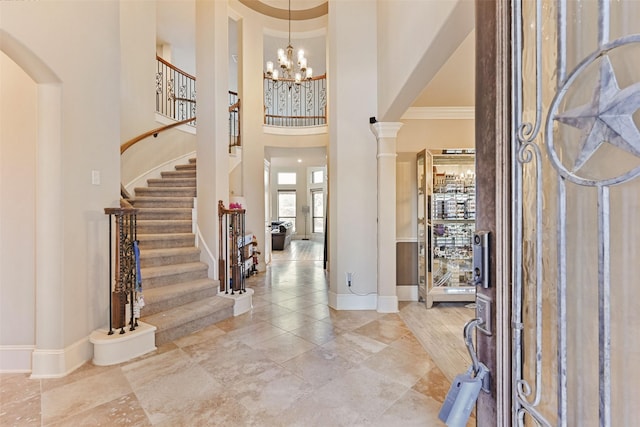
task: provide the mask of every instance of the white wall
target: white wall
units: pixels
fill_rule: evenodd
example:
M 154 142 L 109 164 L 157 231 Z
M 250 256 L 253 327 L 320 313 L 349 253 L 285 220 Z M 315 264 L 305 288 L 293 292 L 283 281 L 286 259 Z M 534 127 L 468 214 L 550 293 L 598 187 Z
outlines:
M 338 309 L 376 309 L 377 277 L 377 142 L 369 127 L 369 117 L 374 116 L 377 97 L 377 85 L 376 1 L 337 1 L 329 0 L 328 46 L 329 54 L 328 64 L 330 112 L 329 180 L 330 210 L 329 218 L 330 242 L 329 253 L 330 275 L 330 286 L 329 301 L 331 306 Z M 346 286 L 345 272 L 354 274 L 351 290 Z M 364 296 L 354 295 L 351 291 L 356 292 Z
M 38 182 L 49 186 L 53 191 L 41 196 L 43 201 L 57 207 L 47 212 L 36 211 L 36 244 L 47 249 L 46 259 L 37 258 L 36 285 L 36 352 L 34 356 L 34 375 L 61 375 L 91 357 L 91 347 L 86 338 L 92 330 L 107 323 L 108 272 L 107 243 L 107 220 L 103 208 L 118 204 L 120 175 L 119 158 L 120 124 L 120 71 L 119 2 L 91 2 L 57 1 L 53 2 L 1 2 L 0 7 L 0 28 L 18 41 L 18 51 L 27 52 L 47 66 L 60 81 L 60 86 L 39 87 L 39 100 L 52 105 L 39 118 L 39 125 L 55 130 L 38 136 L 39 152 L 53 150 L 49 156 L 40 158 L 36 173 L 42 175 Z M 91 185 L 92 170 L 100 173 L 100 185 Z M 58 107 L 51 101 L 58 93 L 60 101 Z M 23 68 L 32 66 L 31 61 L 24 61 Z M 47 197 L 58 196 L 58 200 L 50 201 Z M 10 113 L 7 120 L 17 120 Z M 46 270 L 54 274 L 40 274 Z
M 2 304 L 0 312 L 0 346 L 17 346 L 27 350 L 35 345 L 35 228 L 35 194 L 37 122 L 37 85 L 26 73 L 4 54 L 0 51 L 0 130 L 0 300 Z

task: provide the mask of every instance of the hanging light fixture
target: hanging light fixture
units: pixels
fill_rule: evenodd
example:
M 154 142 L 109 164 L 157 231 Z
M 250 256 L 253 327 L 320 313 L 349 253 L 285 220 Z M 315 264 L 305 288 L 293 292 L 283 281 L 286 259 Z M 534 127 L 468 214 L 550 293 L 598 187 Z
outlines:
M 293 53 L 294 49 L 291 43 L 291 0 L 289 0 L 288 16 L 289 30 L 289 42 L 286 49 L 279 48 L 277 52 L 279 69 L 275 67 L 274 62 L 270 61 L 266 61 L 266 77 L 274 81 L 282 80 L 299 84 L 304 80 L 310 80 L 313 76 L 312 68 L 308 66 L 307 59 L 304 55 L 304 50 L 300 49 L 297 54 L 297 62 L 294 63 Z

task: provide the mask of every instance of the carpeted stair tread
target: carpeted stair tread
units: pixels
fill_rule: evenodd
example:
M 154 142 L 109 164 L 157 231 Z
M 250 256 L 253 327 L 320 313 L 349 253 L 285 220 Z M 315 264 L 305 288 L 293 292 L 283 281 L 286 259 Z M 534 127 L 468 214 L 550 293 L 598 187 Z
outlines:
M 217 295 L 219 283 L 218 281 L 207 278 L 185 282 L 169 286 L 148 289 L 143 291 L 145 303 L 142 314 L 147 316 L 170 309 L 174 307 L 186 304 L 205 298 Z
M 187 304 L 176 307 L 172 309 L 147 316 L 142 317 L 141 321 L 157 327 L 156 336 L 156 345 L 160 345 L 201 329 L 216 322 L 233 316 L 233 312 L 234 300 L 216 296 L 212 296 Z
M 194 177 L 184 178 L 186 177 L 164 177 L 162 178 L 147 179 L 147 183 L 149 187 L 196 187 L 196 178 Z
M 139 210 L 137 214 L 137 220 L 151 220 L 155 219 L 162 220 L 192 220 L 192 208 L 179 208 L 173 207 L 167 208 L 153 207 L 137 207 Z
M 195 170 L 196 168 L 196 164 L 194 163 L 190 163 L 188 164 L 176 165 L 175 168 L 177 170 Z
M 200 250 L 194 246 L 190 246 L 188 247 L 148 249 L 141 250 L 140 259 L 142 268 L 165 265 L 184 263 L 199 262 Z
M 186 197 L 137 197 L 131 200 L 132 205 L 137 208 L 151 208 L 155 207 L 160 208 L 193 208 L 193 196 L 188 196 Z
M 168 197 L 196 197 L 196 187 L 137 187 L 134 189 L 136 197 L 137 198 L 141 196 Z
M 196 170 L 194 169 L 186 169 L 184 170 L 165 171 L 161 172 L 161 177 L 164 178 L 195 178 L 196 176 Z
M 137 225 L 138 231 L 143 234 L 147 234 L 186 233 L 192 231 L 192 220 L 138 220 Z
M 137 235 L 137 236 L 141 250 L 141 257 L 144 251 L 144 250 L 153 249 L 175 247 L 185 247 L 194 246 L 195 236 L 193 233 L 178 233 L 156 234 L 146 234 L 142 233 Z
M 204 271 L 208 270 L 208 264 L 201 262 L 194 262 L 192 263 L 175 264 L 164 266 L 160 266 L 141 268 L 141 274 L 144 287 L 144 281 L 154 278 L 163 276 L 203 270 Z

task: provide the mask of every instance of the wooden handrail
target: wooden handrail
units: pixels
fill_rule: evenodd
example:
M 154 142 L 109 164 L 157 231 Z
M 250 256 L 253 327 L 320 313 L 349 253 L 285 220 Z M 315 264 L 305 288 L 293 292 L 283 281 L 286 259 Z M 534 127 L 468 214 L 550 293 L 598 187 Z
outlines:
M 120 152 L 122 155 L 125 151 L 138 142 L 150 136 L 157 136 L 157 134 L 167 130 L 190 122 L 196 120 L 196 117 L 187 119 L 173 123 L 153 129 L 133 138 L 130 140 L 122 144 L 120 148 Z
M 240 100 L 238 100 L 238 101 L 230 106 L 229 107 L 228 111 L 231 112 L 235 110 L 240 108 Z
M 156 55 L 156 59 L 170 68 L 194 80 L 195 82 L 196 78 L 196 77 L 189 74 L 173 65 L 162 58 Z

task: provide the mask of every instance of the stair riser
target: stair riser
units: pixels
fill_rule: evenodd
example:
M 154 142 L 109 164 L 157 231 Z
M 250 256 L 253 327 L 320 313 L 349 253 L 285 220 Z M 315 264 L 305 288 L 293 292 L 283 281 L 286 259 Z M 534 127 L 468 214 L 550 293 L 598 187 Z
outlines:
M 209 288 L 191 292 L 168 299 L 155 302 L 145 298 L 145 305 L 142 312 L 143 316 L 148 316 L 154 314 L 182 305 L 194 302 L 199 300 L 217 295 L 218 290 L 216 286 L 212 286 Z
M 161 172 L 161 177 L 164 178 L 196 178 L 196 170 L 178 170 L 176 171 L 169 171 Z
M 183 211 L 179 210 L 169 210 L 165 212 L 152 211 L 150 212 L 145 211 L 145 208 L 140 208 L 137 215 L 138 220 L 192 220 L 192 213 L 191 208 Z
M 139 220 L 137 228 L 139 234 L 155 234 L 178 233 L 190 233 L 192 230 L 192 226 L 190 221 L 187 223 L 180 222 L 176 223 L 173 223 L 170 221 L 155 223 L 146 223 Z
M 186 178 L 164 178 L 162 179 L 149 179 L 147 182 L 149 187 L 196 187 L 196 179 Z
M 194 238 L 190 237 L 185 237 L 183 238 L 170 239 L 154 240 L 140 240 L 139 246 L 142 252 L 146 249 L 155 249 L 176 248 L 193 247 L 195 242 Z
M 207 269 L 203 270 L 200 270 L 184 272 L 149 278 L 145 278 L 144 272 L 141 273 L 142 277 L 142 284 L 143 288 L 151 289 L 152 288 L 166 286 L 179 283 L 203 279 L 207 279 Z
M 135 190 L 135 195 L 139 197 L 196 197 L 196 188 L 192 187 L 177 188 L 173 187 L 172 188 L 158 187 L 136 187 Z
M 154 200 L 143 200 L 139 199 L 132 202 L 133 206 L 137 208 L 179 208 L 183 209 L 187 208 L 192 209 L 193 207 L 193 198 L 187 197 L 182 200 L 178 200 L 167 198 L 161 198 Z
M 144 250 L 142 250 L 141 265 L 142 268 L 164 266 L 168 265 L 177 264 L 199 262 L 200 260 L 200 254 L 197 252 L 186 254 L 175 255 L 159 256 L 155 256 L 151 258 L 146 258 L 144 255 Z
M 182 171 L 183 170 L 196 170 L 196 164 L 188 164 L 186 165 L 179 165 L 175 166 L 175 169 L 178 170 Z
M 175 340 L 179 338 L 197 331 L 227 318 L 233 317 L 233 307 L 214 312 L 206 316 L 192 321 L 175 328 L 171 328 L 163 330 L 156 330 L 155 343 L 158 346 Z

